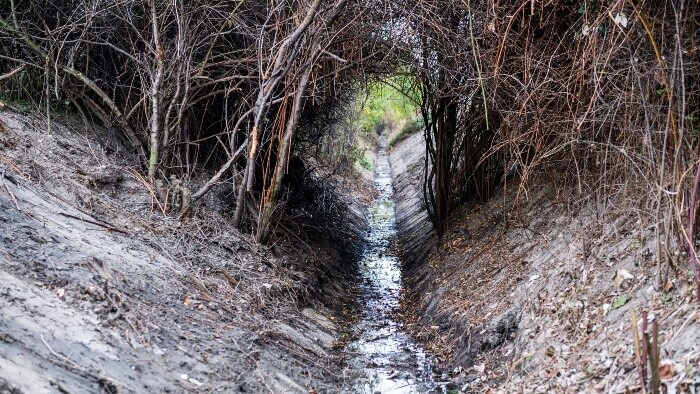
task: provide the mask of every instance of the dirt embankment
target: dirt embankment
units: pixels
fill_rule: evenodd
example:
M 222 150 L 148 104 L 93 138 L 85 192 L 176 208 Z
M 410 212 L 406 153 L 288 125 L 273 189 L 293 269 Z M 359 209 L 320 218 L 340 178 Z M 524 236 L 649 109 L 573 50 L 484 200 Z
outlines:
M 346 260 L 360 236 L 361 218 L 346 211 L 346 227 L 337 232 L 321 229 L 312 219 L 297 221 L 299 227 L 285 232 L 273 249 L 256 246 L 251 238 L 232 229 L 227 219 L 228 208 L 214 192 L 188 223 L 161 211 L 149 194 L 148 184 L 132 168 L 134 164 L 108 131 L 77 123 L 70 127 L 55 123 L 48 129 L 46 121 L 4 110 L 0 118 L 0 222 L 0 391 L 31 393 L 156 392 L 332 392 L 343 383 L 339 357 L 334 348 L 343 329 L 342 317 L 324 306 L 317 294 L 336 297 L 339 304 L 350 302 L 342 284 L 348 274 Z M 325 234 L 318 243 L 311 243 L 309 236 Z
M 397 217 L 408 269 L 406 307 L 413 317 L 411 328 L 454 372 L 453 380 L 463 392 L 609 392 L 613 393 L 640 392 L 640 371 L 635 363 L 634 338 L 631 320 L 632 311 L 639 317 L 644 310 L 649 314 L 649 328 L 658 321 L 659 332 L 661 385 L 669 392 L 694 392 L 700 389 L 700 316 L 687 270 L 683 252 L 671 244 L 672 258 L 678 270 L 670 273 L 669 281 L 657 285 L 657 245 L 653 224 L 644 213 L 644 194 L 629 193 L 629 200 L 606 200 L 605 206 L 594 201 L 582 200 L 575 190 L 557 190 L 544 178 L 532 182 L 527 192 L 519 190 L 516 181 L 487 203 L 466 205 L 452 215 L 449 232 L 436 246 L 421 201 L 422 152 L 415 148 L 421 146 L 418 134 L 398 144 L 391 152 L 397 196 Z M 640 317 L 637 330 L 642 330 Z

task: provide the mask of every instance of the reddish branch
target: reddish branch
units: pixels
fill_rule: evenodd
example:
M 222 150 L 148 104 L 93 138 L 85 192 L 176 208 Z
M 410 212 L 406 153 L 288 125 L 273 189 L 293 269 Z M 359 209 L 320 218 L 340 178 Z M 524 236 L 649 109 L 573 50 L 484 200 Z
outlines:
M 698 200 L 697 198 L 700 185 L 700 159 L 696 163 L 696 170 L 691 193 L 686 239 L 689 253 L 691 266 L 693 271 L 697 287 L 696 291 L 697 300 L 700 304 L 700 272 L 697 253 L 695 247 L 695 226 L 698 218 L 697 215 Z

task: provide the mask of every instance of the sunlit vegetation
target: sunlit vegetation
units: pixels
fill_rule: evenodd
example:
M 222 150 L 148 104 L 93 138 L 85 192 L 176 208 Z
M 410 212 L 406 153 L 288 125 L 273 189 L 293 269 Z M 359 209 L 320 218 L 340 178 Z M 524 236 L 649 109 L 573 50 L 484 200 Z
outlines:
M 417 103 L 413 89 L 413 82 L 411 78 L 395 76 L 386 80 L 374 81 L 368 83 L 365 89 L 355 98 L 354 110 L 358 112 L 355 124 L 359 131 L 355 149 L 358 154 L 355 161 L 367 169 L 371 168 L 372 155 L 367 153 L 369 149 L 374 150 L 376 139 L 381 135 L 391 144 L 411 133 L 422 130 L 418 116 L 418 110 Z
M 401 129 L 405 124 L 413 121 L 419 117 L 418 104 L 413 88 L 414 82 L 408 77 L 394 77 L 384 81 L 377 81 L 369 83 L 366 92 L 366 99 L 359 98 L 361 106 L 360 127 L 365 132 L 381 132 L 385 127 L 389 133 Z

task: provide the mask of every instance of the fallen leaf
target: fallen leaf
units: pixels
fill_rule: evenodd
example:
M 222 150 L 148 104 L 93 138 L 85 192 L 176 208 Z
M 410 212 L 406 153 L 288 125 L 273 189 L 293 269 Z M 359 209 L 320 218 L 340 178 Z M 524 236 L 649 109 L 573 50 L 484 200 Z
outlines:
M 661 380 L 666 380 L 671 379 L 674 375 L 673 363 L 669 360 L 663 360 L 660 367 L 659 368 L 659 376 Z
M 485 372 L 485 365 L 483 362 L 482 364 L 476 365 L 473 367 L 475 372 L 480 373 L 480 374 Z
M 671 281 L 667 279 L 665 284 L 664 285 L 664 292 L 666 293 L 670 292 L 673 288 L 674 287 L 672 282 Z
M 189 296 L 186 295 L 184 298 L 183 302 L 185 306 L 189 306 L 191 304 L 191 300 Z
M 630 297 L 625 296 L 621 296 L 616 298 L 613 302 L 611 306 L 611 309 L 617 309 L 627 304 L 630 299 Z
M 590 34 L 591 28 L 588 24 L 584 24 L 583 28 L 582 29 L 582 35 L 584 36 L 588 36 Z
M 628 271 L 624 269 L 619 269 L 621 270 L 618 270 L 613 278 L 615 284 L 619 287 L 622 285 L 625 280 L 634 279 L 634 276 Z
M 626 28 L 628 24 L 628 19 L 625 13 L 624 12 L 620 12 L 615 16 L 614 21 L 614 23 L 624 28 Z
M 553 346 L 548 346 L 545 351 L 545 355 L 549 357 L 553 357 L 555 354 L 555 350 Z
M 495 24 L 492 20 L 487 26 L 487 30 L 488 30 L 493 33 L 495 33 L 496 30 L 495 25 Z

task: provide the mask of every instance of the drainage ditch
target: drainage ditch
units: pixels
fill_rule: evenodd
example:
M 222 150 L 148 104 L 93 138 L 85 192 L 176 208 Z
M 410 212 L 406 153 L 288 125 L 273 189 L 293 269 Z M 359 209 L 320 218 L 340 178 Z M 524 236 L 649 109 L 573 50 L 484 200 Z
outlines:
M 401 263 L 395 252 L 395 247 L 397 236 L 391 169 L 386 148 L 386 141 L 382 139 L 377 157 L 375 183 L 378 194 L 371 208 L 368 220 L 369 226 L 366 247 L 359 264 L 361 278 L 360 291 L 361 302 L 363 306 L 361 318 L 357 327 L 357 339 L 349 344 L 347 350 L 353 357 L 350 362 L 353 370 L 363 370 L 365 376 L 354 380 L 351 387 L 345 387 L 352 392 L 371 393 L 411 393 L 446 392 L 446 382 L 439 382 L 440 375 L 433 371 L 433 357 L 411 338 L 396 315 L 399 305 L 402 287 Z

